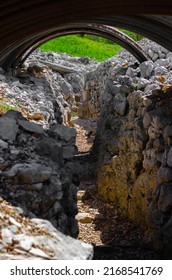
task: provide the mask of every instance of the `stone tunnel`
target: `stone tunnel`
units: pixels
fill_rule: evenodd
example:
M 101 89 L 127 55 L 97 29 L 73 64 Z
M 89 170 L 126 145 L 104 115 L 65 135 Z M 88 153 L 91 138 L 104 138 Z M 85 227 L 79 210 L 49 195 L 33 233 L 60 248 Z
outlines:
M 145 227 L 145 240 L 152 245 L 155 250 L 162 253 L 163 258 L 172 258 L 171 238 L 172 234 L 172 219 L 171 215 L 172 203 L 172 164 L 171 160 L 172 148 L 171 138 L 172 134 L 171 120 L 172 114 L 171 108 L 172 96 L 171 77 L 167 78 L 167 72 L 172 70 L 172 8 L 171 1 L 165 0 L 161 4 L 154 1 L 145 1 L 141 4 L 134 0 L 122 1 L 113 1 L 109 0 L 105 3 L 97 0 L 84 3 L 72 0 L 58 1 L 48 1 L 42 0 L 25 2 L 18 0 L 9 0 L 0 4 L 1 31 L 0 66 L 10 81 L 12 75 L 18 77 L 20 70 L 25 62 L 40 45 L 50 39 L 69 34 L 93 34 L 108 38 L 121 45 L 134 56 L 137 61 L 133 66 L 124 63 L 118 66 L 117 61 L 104 63 L 97 68 L 96 72 L 87 75 L 85 84 L 83 102 L 78 111 L 81 117 L 90 117 L 98 121 L 96 136 L 91 154 L 97 164 L 95 169 L 98 191 L 103 200 L 109 201 L 120 206 L 122 213 Z M 78 229 L 75 217 L 77 213 L 76 196 L 79 177 L 73 155 L 76 149 L 75 142 L 76 134 L 75 129 L 64 126 L 62 117 L 59 113 L 58 104 L 53 102 L 53 109 L 56 114 L 57 123 L 46 131 L 35 124 L 29 124 L 22 115 L 13 111 L 7 113 L 0 118 L 0 124 L 1 146 L 6 150 L 4 141 L 8 141 L 11 146 L 16 140 L 19 132 L 25 131 L 26 135 L 21 136 L 17 145 L 21 145 L 21 149 L 25 149 L 25 144 L 29 141 L 29 151 L 32 161 L 23 163 L 17 159 L 18 154 L 13 151 L 13 165 L 0 164 L 1 176 L 4 184 L 3 190 L 10 199 L 15 197 L 17 204 L 22 201 L 25 213 L 32 218 L 39 217 L 50 220 L 54 226 L 62 232 L 76 238 L 78 234 Z M 140 34 L 155 42 L 164 48 L 163 57 L 155 57 L 113 26 L 127 29 Z M 52 63 L 45 62 L 46 66 L 57 67 L 63 74 L 68 70 Z M 100 92 L 99 103 L 91 101 L 97 98 L 96 93 Z M 40 163 L 41 158 L 45 158 L 45 165 Z M 150 77 L 156 73 L 156 81 Z M 42 86 L 49 88 L 45 80 Z M 33 151 L 36 155 L 37 163 L 34 159 Z M 7 125 L 10 131 L 4 130 Z M 137 83 L 133 82 L 136 77 Z

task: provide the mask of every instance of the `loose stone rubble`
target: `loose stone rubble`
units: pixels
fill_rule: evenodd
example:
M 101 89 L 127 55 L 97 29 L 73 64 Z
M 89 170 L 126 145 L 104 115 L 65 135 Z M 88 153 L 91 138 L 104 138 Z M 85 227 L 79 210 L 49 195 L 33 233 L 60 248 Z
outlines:
M 42 233 L 33 238 L 32 233 L 24 232 L 20 220 L 12 215 L 6 217 L 0 210 L 0 247 L 2 252 L 0 258 L 18 258 L 57 258 L 57 253 L 55 245 L 57 240 L 66 240 L 56 229 L 65 234 L 76 238 L 78 234 L 78 226 L 75 217 L 77 213 L 77 186 L 80 180 L 80 166 L 73 157 L 77 153 L 75 129 L 67 126 L 74 126 L 71 119 L 72 112 L 78 112 L 79 117 L 98 120 L 97 131 L 92 153 L 97 162 L 97 182 L 99 194 L 105 199 L 119 205 L 124 214 L 145 226 L 147 230 L 145 240 L 164 253 L 164 258 L 170 258 L 172 254 L 171 241 L 172 231 L 171 220 L 172 195 L 171 190 L 172 174 L 171 145 L 172 130 L 171 126 L 172 80 L 172 54 L 163 48 L 145 38 L 140 43 L 153 59 L 140 64 L 126 51 L 122 51 L 116 56 L 101 63 L 92 62 L 85 58 L 74 58 L 65 54 L 44 53 L 38 50 L 28 58 L 22 69 L 16 69 L 11 73 L 5 73 L 1 68 L 0 73 L 0 100 L 8 106 L 13 106 L 13 109 L 4 114 L 5 108 L 0 109 L 2 113 L 0 120 L 0 193 L 2 199 L 0 203 L 1 210 L 6 198 L 22 210 L 22 215 L 29 217 L 34 226 L 29 224 L 29 228 L 37 227 L 35 223 L 47 225 L 48 237 L 42 237 Z M 90 259 L 92 255 L 92 248 L 81 243 L 66 241 L 80 247 L 81 252 L 75 254 L 76 249 L 71 248 L 69 255 L 65 255 L 60 251 L 58 258 L 63 259 L 74 258 Z M 56 236 L 50 237 L 52 225 Z M 49 244 L 47 249 L 43 248 L 44 244 Z M 49 220 L 50 224 L 43 220 Z
M 71 237 L 64 235 L 55 229 L 49 221 L 36 218 L 29 219 L 21 216 L 23 209 L 19 207 L 15 207 L 6 202 L 1 198 L 0 199 L 0 243 L 0 259 L 10 260 L 21 259 L 19 260 L 26 259 L 61 260 L 74 260 L 91 259 L 93 255 L 92 246 L 71 238 Z
M 100 108 L 104 102 L 103 98 L 106 84 L 108 79 L 116 80 L 114 79 L 117 72 L 119 76 L 121 75 L 125 75 L 128 77 L 123 81 L 123 85 L 125 82 L 127 86 L 131 83 L 134 90 L 136 88 L 142 90 L 146 87 L 145 91 L 149 92 L 154 89 L 160 88 L 160 82 L 164 83 L 168 85 L 168 77 L 169 75 L 168 70 L 170 66 L 172 54 L 164 48 L 153 42 L 147 39 L 140 40 L 140 44 L 146 52 L 150 55 L 150 59 L 154 58 L 153 61 L 156 60 L 155 65 L 152 60 L 142 63 L 140 66 L 138 61 L 127 51 L 123 50 L 117 55 L 97 65 L 96 71 L 91 71 L 86 74 L 85 81 L 85 85 L 83 89 L 83 100 L 82 104 L 78 107 L 78 116 L 82 118 L 89 118 L 97 120 L 100 114 Z M 162 75 L 164 75 L 165 81 L 159 81 L 156 79 Z M 121 106 L 121 114 L 123 113 L 122 104 Z M 124 109 L 126 104 L 123 104 Z M 171 79 L 169 76 L 169 83 Z
M 73 156 L 77 150 L 75 144 L 76 132 L 74 128 L 70 128 L 61 124 L 54 124 L 49 130 L 45 130 L 39 125 L 25 119 L 20 112 L 10 110 L 0 118 L 0 146 L 1 158 L 0 169 L 1 171 L 0 176 L 2 183 L 0 192 L 7 197 L 26 209 L 27 214 L 31 217 L 39 217 L 47 219 L 57 228 L 62 232 L 77 238 L 78 232 L 78 228 L 74 217 L 77 213 L 76 198 L 78 175 L 77 177 L 78 170 L 74 168 Z

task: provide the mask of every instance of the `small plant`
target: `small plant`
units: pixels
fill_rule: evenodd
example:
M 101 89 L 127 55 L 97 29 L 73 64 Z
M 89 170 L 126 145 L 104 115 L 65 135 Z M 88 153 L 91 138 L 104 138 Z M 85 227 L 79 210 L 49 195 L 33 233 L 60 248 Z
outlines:
M 72 112 L 72 117 L 77 117 L 77 112 L 72 111 L 74 112 Z
M 135 90 L 137 89 L 138 84 L 133 83 L 131 86 L 132 89 Z
M 0 110 L 2 110 L 6 112 L 10 110 L 17 110 L 19 107 L 19 105 L 14 105 L 14 106 L 3 103 L 0 102 Z

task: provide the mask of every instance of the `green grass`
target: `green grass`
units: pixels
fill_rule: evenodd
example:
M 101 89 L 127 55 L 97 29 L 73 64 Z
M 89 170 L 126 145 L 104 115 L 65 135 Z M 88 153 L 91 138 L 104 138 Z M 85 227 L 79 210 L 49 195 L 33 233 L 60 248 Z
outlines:
M 40 47 L 43 51 L 50 51 L 62 53 L 67 53 L 74 56 L 79 57 L 85 56 L 89 57 L 98 61 L 102 61 L 115 55 L 122 49 L 122 47 L 114 43 L 101 42 L 95 39 L 95 40 L 86 37 L 82 37 L 77 35 L 68 35 L 51 40 L 44 44 Z
M 138 41 L 142 39 L 144 37 L 140 35 L 130 31 L 123 29 L 120 28 L 120 32 L 121 31 L 130 37 L 135 41 Z
M 0 101 L 0 109 L 6 111 L 12 110 L 16 110 L 20 107 L 17 105 L 13 106 L 5 104 L 6 103 L 1 103 Z

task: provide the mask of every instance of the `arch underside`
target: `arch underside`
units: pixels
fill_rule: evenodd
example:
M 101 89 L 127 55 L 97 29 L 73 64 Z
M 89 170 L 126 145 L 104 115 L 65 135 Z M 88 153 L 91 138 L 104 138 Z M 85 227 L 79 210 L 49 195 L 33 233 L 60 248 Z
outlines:
M 129 40 L 116 33 L 110 28 L 113 26 L 127 29 L 140 34 L 160 44 L 170 51 L 172 51 L 172 4 L 171 0 L 164 0 L 162 4 L 154 0 L 145 0 L 142 4 L 135 0 L 108 0 L 104 1 L 96 0 L 95 1 L 89 0 L 83 3 L 78 0 L 58 0 L 60 1 L 46 0 L 29 1 L 15 0 L 8 0 L 0 4 L 0 20 L 1 24 L 0 33 L 0 66 L 7 69 L 21 63 L 25 54 L 34 44 L 38 45 L 51 37 L 55 37 L 73 33 L 87 33 L 102 36 L 110 39 L 120 44 L 136 56 L 139 61 L 143 61 L 148 58 L 146 54 Z

